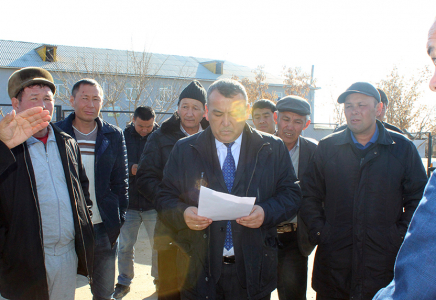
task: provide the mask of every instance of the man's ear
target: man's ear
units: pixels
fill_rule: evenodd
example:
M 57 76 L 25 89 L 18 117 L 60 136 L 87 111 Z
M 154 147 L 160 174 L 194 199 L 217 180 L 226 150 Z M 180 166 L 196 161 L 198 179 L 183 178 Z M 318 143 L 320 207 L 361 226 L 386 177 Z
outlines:
M 19 100 L 15 97 L 14 96 L 11 100 L 12 105 L 15 111 L 17 111 L 19 104 Z
M 70 101 L 69 99 L 70 102 L 70 106 L 73 107 L 75 106 L 73 106 L 74 102 L 74 97 L 72 96 L 70 96 Z
M 304 128 L 303 129 L 303 130 L 307 129 L 311 122 L 310 118 L 308 121 L 307 119 L 307 121 Z
M 207 121 L 209 121 L 208 110 L 208 106 L 206 103 L 205 108 L 205 115 L 203 116 L 205 116 Z
M 376 115 L 377 117 L 380 116 L 381 112 L 382 112 L 383 104 L 382 102 L 381 102 L 377 104 L 376 107 Z
M 278 119 L 278 113 L 276 110 L 274 113 L 274 120 L 277 125 Z

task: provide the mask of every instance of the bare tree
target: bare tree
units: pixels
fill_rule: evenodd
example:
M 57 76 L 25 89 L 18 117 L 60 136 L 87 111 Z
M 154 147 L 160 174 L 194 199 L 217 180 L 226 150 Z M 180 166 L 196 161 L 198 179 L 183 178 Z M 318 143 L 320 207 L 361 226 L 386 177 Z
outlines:
M 157 112 L 166 112 L 174 108 L 177 98 L 188 79 L 192 77 L 193 71 L 183 65 L 182 67 L 172 66 L 179 69 L 176 77 L 172 78 L 164 78 L 158 74 L 166 62 L 169 56 L 164 59 L 153 60 L 153 54 L 145 51 L 141 52 L 126 51 L 124 55 L 114 56 L 114 54 L 108 55 L 104 57 L 95 53 L 87 56 L 77 53 L 77 59 L 69 63 L 68 71 L 65 67 L 53 72 L 58 81 L 57 87 L 58 91 L 56 97 L 64 104 L 69 105 L 69 101 L 71 94 L 70 87 L 78 80 L 85 77 L 93 78 L 101 84 L 104 92 L 104 96 L 103 109 L 118 110 L 127 110 L 132 111 L 141 105 L 147 105 L 152 106 Z M 118 126 L 118 114 L 116 113 L 110 116 L 114 117 L 116 123 Z M 162 115 L 158 113 L 157 122 L 161 119 Z
M 412 75 L 407 78 L 399 73 L 398 69 L 395 65 L 390 74 L 378 83 L 378 87 L 386 93 L 389 99 L 389 106 L 386 114 L 387 122 L 397 126 L 404 131 L 409 132 L 413 131 L 418 132 L 431 131 L 435 123 L 434 108 L 430 108 L 424 104 L 420 104 L 419 100 L 422 95 L 423 84 L 427 82 L 431 73 L 427 67 L 417 73 L 419 74 Z
M 255 74 L 254 80 L 250 80 L 249 78 L 245 78 L 239 79 L 237 76 L 233 75 L 232 79 L 239 81 L 246 89 L 250 105 L 251 104 L 260 99 L 268 99 L 275 102 L 277 98 L 277 94 L 273 91 L 272 93 L 268 92 L 268 83 L 265 82 L 266 78 L 266 73 L 264 70 L 264 66 L 259 66 L 254 70 L 251 71 Z
M 316 87 L 316 80 L 312 78 L 311 74 L 302 71 L 300 67 L 289 67 L 283 66 L 284 85 L 285 93 L 287 95 L 297 95 L 302 97 L 307 98 L 311 90 Z

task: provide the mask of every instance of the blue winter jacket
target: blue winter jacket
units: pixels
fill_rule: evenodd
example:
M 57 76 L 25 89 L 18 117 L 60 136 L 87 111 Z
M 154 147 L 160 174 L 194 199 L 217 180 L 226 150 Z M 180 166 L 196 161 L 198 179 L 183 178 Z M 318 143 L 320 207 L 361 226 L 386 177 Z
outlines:
M 96 118 L 98 129 L 95 148 L 95 187 L 96 199 L 104 226 L 108 234 L 111 245 L 114 245 L 119 235 L 121 226 L 125 220 L 125 216 L 128 205 L 128 164 L 126 147 L 123 133 L 121 129 L 108 123 L 100 118 Z M 65 119 L 56 123 L 57 126 L 74 138 L 76 138 L 73 130 L 72 123 L 75 117 L 74 111 Z

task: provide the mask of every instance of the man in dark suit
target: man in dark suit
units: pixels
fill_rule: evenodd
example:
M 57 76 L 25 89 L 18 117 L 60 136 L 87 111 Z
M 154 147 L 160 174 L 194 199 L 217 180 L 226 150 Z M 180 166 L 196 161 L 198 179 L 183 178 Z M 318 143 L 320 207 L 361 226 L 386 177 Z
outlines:
M 290 299 L 295 300 L 305 300 L 306 298 L 308 256 L 312 251 L 314 247 L 309 243 L 307 230 L 305 225 L 299 217 L 293 215 L 293 218 L 281 223 L 277 228 L 278 234 L 278 238 L 280 242 L 278 254 L 279 263 L 278 266 L 278 294 L 280 300 Z M 276 103 L 277 110 L 274 114 L 274 118 L 277 124 L 277 135 L 284 141 L 290 156 L 293 166 L 298 178 L 301 178 L 317 145 L 317 141 L 312 139 L 305 138 L 301 136 L 302 131 L 309 127 L 311 109 L 310 105 L 305 99 L 292 95 L 283 98 Z
M 236 81 L 227 79 L 214 82 L 208 90 L 206 112 L 210 126 L 202 132 L 178 141 L 174 147 L 164 170 L 163 180 L 157 199 L 157 209 L 163 221 L 177 232 L 176 242 L 180 248 L 177 261 L 179 274 L 183 276 L 181 299 L 270 299 L 270 294 L 277 286 L 277 234 L 276 225 L 296 215 L 301 199 L 300 191 L 287 149 L 279 138 L 256 131 L 246 124 L 249 106 L 245 88 Z M 257 197 L 250 215 L 233 220 L 214 221 L 198 214 L 199 189 L 202 184 L 213 190 L 238 196 Z

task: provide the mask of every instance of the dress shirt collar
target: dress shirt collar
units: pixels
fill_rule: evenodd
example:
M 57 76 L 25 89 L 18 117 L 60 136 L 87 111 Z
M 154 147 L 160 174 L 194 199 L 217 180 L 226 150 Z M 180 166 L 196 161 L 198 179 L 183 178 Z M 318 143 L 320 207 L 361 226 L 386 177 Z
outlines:
M 377 141 L 379 134 L 379 130 L 377 125 L 376 123 L 376 128 L 374 133 L 372 137 L 368 143 L 364 146 L 357 141 L 352 131 L 350 129 L 352 139 L 355 144 L 357 148 L 363 150 L 367 148 L 371 145 L 375 143 Z
M 183 127 L 181 123 L 180 124 L 180 129 L 186 136 L 190 136 L 190 134 L 186 132 L 186 131 Z M 199 124 L 199 128 L 197 133 L 203 131 L 203 129 L 200 123 Z

